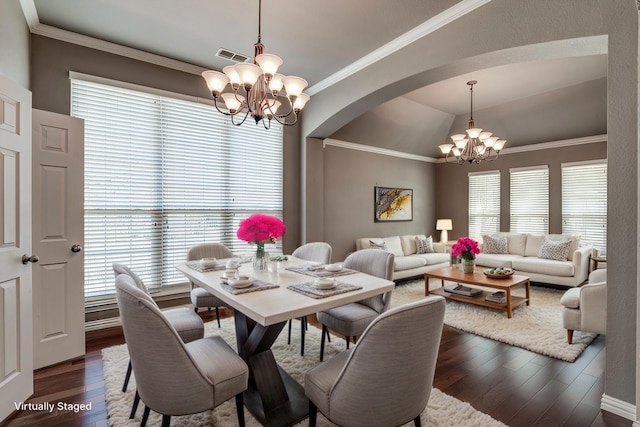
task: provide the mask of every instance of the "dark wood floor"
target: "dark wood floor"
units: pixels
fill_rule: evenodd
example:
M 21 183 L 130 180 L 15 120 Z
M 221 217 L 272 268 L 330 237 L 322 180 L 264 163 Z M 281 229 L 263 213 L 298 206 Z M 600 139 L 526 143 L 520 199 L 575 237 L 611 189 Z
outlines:
M 605 339 L 600 335 L 574 363 L 568 363 L 464 332 L 445 326 L 433 385 L 446 393 L 471 404 L 477 409 L 488 414 L 510 426 L 570 426 L 583 427 L 592 426 L 629 427 L 633 422 L 599 409 L 604 383 Z M 28 402 L 39 403 L 43 402 L 92 403 L 92 411 L 77 412 L 54 410 L 51 414 L 40 412 L 17 412 L 0 426 L 108 426 L 100 349 L 122 343 L 124 339 L 119 328 L 114 329 L 87 334 L 87 355 L 83 358 L 40 370 L 35 373 L 35 394 Z M 205 321 L 213 319 L 210 313 L 201 313 Z M 227 310 L 222 315 L 232 315 Z

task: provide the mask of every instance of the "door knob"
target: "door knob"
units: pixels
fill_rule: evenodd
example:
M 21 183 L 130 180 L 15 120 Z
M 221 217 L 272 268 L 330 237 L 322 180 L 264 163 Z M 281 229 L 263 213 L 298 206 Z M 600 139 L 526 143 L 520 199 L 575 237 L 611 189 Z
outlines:
M 30 262 L 35 263 L 39 261 L 39 257 L 34 255 L 32 256 L 27 256 L 25 253 L 22 257 L 22 263 L 26 265 L 27 264 Z
M 71 247 L 71 251 L 75 253 L 83 251 L 82 250 L 82 246 L 79 245 L 79 244 L 75 244 Z

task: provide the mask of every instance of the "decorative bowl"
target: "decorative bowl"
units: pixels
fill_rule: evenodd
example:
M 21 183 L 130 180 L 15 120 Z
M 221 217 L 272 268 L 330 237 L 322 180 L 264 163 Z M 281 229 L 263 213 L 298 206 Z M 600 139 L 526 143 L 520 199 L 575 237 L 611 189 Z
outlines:
M 331 278 L 321 277 L 316 279 L 313 283 L 315 288 L 324 290 L 328 289 L 332 289 L 336 287 L 336 283 L 335 279 Z
M 237 277 L 230 278 L 228 279 L 228 283 L 231 287 L 241 289 L 239 288 L 244 288 L 248 287 L 252 285 L 252 283 L 251 279 L 246 276 L 245 276 L 241 278 Z
M 514 274 L 514 270 L 510 268 L 492 268 L 490 269 L 486 269 L 482 272 L 484 273 L 486 277 L 497 279 L 505 279 L 510 277 Z
M 200 265 L 203 267 L 207 267 L 214 266 L 216 265 L 217 259 L 215 258 L 202 258 L 200 261 Z
M 337 272 L 341 270 L 342 270 L 342 264 L 338 263 L 333 263 L 335 264 L 331 264 L 325 265 L 324 269 L 331 272 Z

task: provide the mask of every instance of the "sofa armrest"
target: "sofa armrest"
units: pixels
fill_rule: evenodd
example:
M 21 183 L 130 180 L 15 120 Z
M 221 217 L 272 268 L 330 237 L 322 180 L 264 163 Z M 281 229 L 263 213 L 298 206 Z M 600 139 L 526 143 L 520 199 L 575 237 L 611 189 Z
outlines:
M 574 272 L 575 270 L 574 277 L 575 275 L 577 286 L 586 280 L 587 280 L 589 273 L 590 255 L 593 249 L 593 246 L 581 246 L 574 252 L 573 256 Z
M 606 333 L 606 317 L 607 295 L 606 282 L 583 285 L 580 289 L 580 310 L 582 314 L 581 319 L 582 330 L 604 334 Z
M 441 242 L 433 242 L 433 247 L 435 252 L 438 253 L 447 253 L 446 246 L 446 244 Z

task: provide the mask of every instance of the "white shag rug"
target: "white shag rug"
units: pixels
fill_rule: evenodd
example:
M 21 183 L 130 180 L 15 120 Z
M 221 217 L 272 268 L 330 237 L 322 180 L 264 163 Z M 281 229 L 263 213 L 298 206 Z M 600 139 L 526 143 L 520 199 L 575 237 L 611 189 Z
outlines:
M 119 427 L 139 426 L 144 407 L 141 401 L 135 418 L 130 421 L 129 416 L 135 391 L 135 379 L 133 374 L 126 393 L 121 390 L 128 362 L 128 353 L 125 344 L 102 349 L 102 354 L 105 383 L 105 396 L 107 404 L 109 426 Z M 475 409 L 468 404 L 433 388 L 426 410 L 421 414 L 422 426 L 443 426 L 504 427 L 504 424 Z M 287 334 L 285 327 L 272 348 L 275 357 L 279 364 L 299 382 L 303 383 L 305 372 L 319 363 L 320 329 L 309 325 L 305 342 L 305 357 L 300 357 L 300 321 L 293 321 L 292 345 L 286 345 Z M 235 401 L 232 399 L 212 411 L 188 416 L 171 417 L 171 427 L 214 426 L 232 427 L 237 425 L 237 418 L 235 412 Z M 215 321 L 205 324 L 205 335 L 220 335 L 235 349 L 235 332 L 232 318 L 222 319 L 222 328 L 218 329 Z M 345 341 L 335 337 L 325 347 L 325 357 L 328 358 L 344 349 Z M 160 425 L 161 416 L 152 411 L 147 425 Z M 260 426 L 257 422 L 245 408 L 246 426 Z M 318 426 L 333 426 L 320 412 L 318 416 Z M 298 425 L 303 426 L 309 425 L 306 419 Z M 414 426 L 412 421 L 406 426 Z
M 589 344 L 596 338 L 595 334 L 575 330 L 572 344 L 567 343 L 567 331 L 563 327 L 560 299 L 565 291 L 535 286 L 531 286 L 531 306 L 523 305 L 513 310 L 512 318 L 508 320 L 506 312 L 451 300 L 447 300 L 445 315 L 445 324 L 455 328 L 529 350 L 537 353 L 573 363 Z M 424 280 L 414 280 L 397 285 L 393 292 L 391 305 L 396 306 L 424 297 Z M 524 296 L 524 288 L 518 288 L 513 291 L 514 295 Z M 441 281 L 431 280 L 430 289 L 440 285 Z

